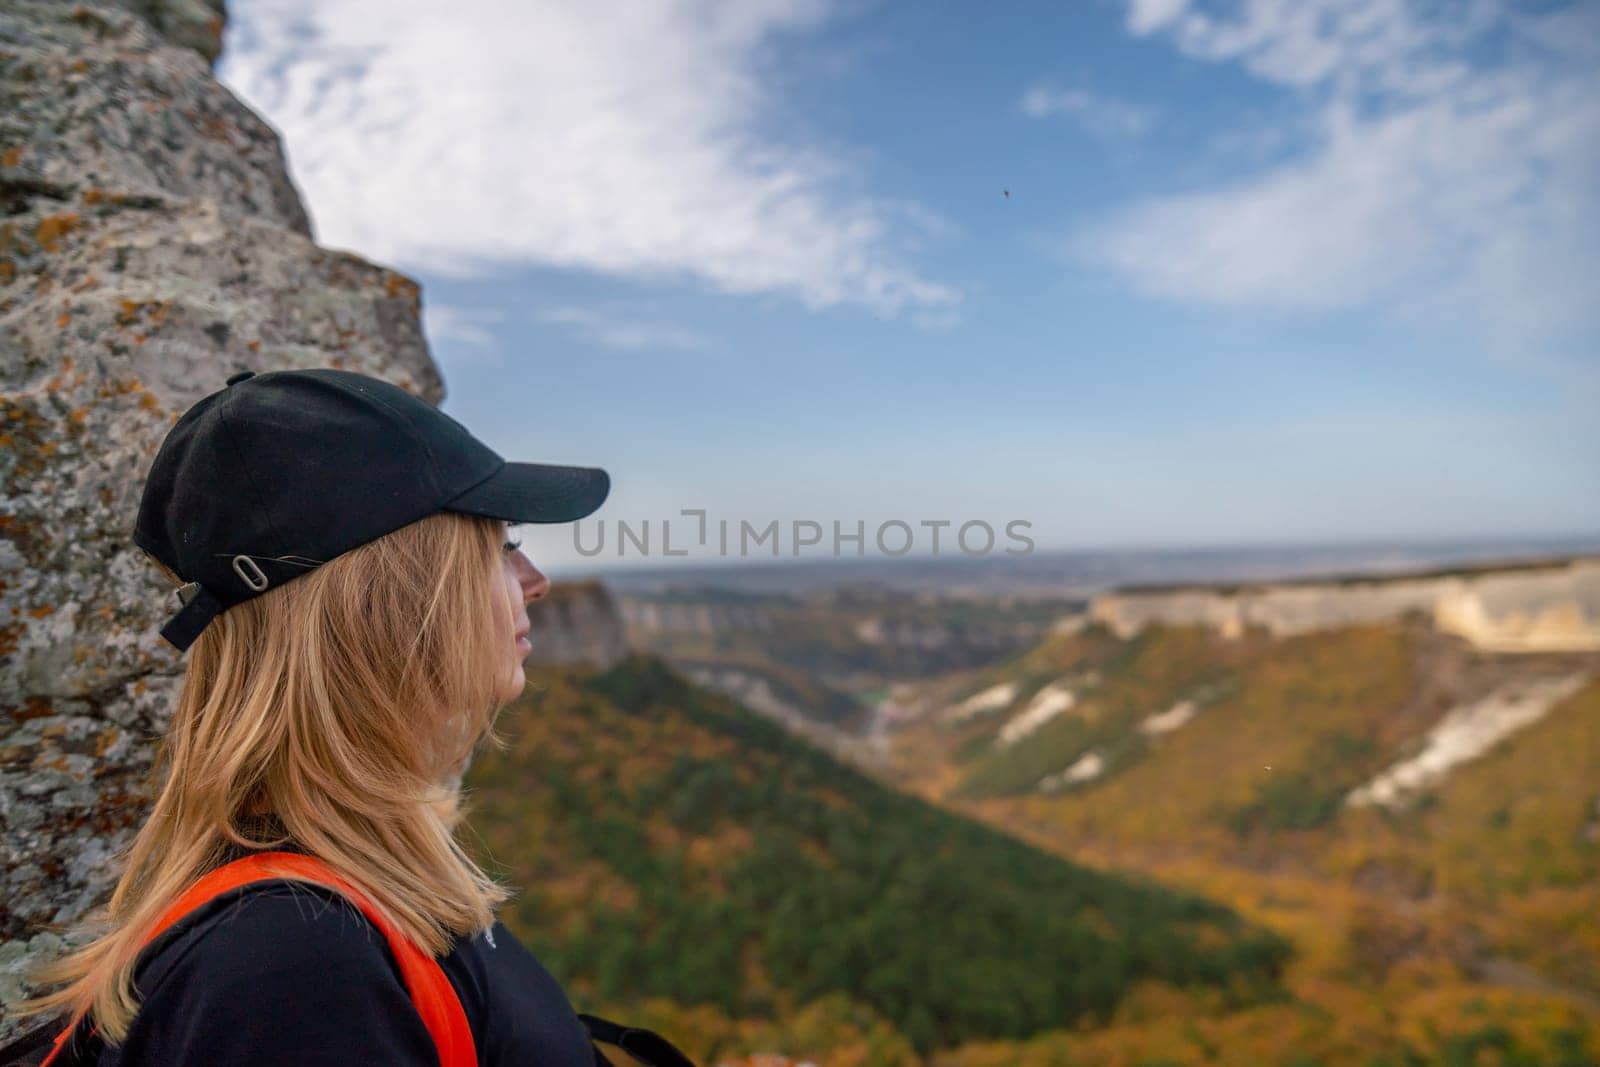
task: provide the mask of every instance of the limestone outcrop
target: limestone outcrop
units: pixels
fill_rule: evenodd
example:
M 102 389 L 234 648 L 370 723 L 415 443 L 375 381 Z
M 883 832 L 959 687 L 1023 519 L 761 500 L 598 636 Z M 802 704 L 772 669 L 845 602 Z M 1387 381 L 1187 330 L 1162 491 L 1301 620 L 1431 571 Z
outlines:
M 1426 616 L 1439 630 L 1462 637 L 1478 647 L 1494 652 L 1578 652 L 1600 650 L 1600 558 L 1583 558 L 1525 566 L 1486 567 L 1454 573 L 1301 581 L 1251 585 L 1121 590 L 1095 598 L 1088 614 L 1124 638 L 1153 623 L 1209 625 L 1233 636 L 1255 625 L 1279 636 L 1338 626 L 1393 621 L 1412 611 Z
M 549 598 L 529 606 L 531 652 L 524 662 L 531 666 L 550 664 L 583 664 L 603 668 L 612 666 L 628 653 L 622 617 L 613 597 L 604 585 L 595 580 L 566 582 L 558 579 L 552 582 Z

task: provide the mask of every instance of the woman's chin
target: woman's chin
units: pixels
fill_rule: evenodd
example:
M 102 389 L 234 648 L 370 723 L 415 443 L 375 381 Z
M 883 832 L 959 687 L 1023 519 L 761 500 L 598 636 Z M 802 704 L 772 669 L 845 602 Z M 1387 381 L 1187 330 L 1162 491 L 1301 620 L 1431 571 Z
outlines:
M 526 686 L 527 681 L 524 669 L 519 665 L 514 676 L 509 678 L 501 694 L 501 703 L 506 704 L 518 698 L 522 693 Z

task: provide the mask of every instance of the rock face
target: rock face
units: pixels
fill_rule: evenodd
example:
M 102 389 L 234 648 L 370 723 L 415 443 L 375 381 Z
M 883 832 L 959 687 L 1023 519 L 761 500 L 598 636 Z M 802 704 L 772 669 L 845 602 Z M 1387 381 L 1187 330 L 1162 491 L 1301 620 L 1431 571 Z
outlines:
M 818 719 L 803 699 L 797 699 L 772 677 L 757 669 L 721 664 L 675 663 L 693 683 L 729 697 L 743 704 L 747 709 L 779 723 L 792 733 L 805 738 L 842 761 L 874 765 L 887 753 L 878 740 Z
M 1201 623 L 1236 636 L 1248 626 L 1260 626 L 1277 636 L 1336 626 L 1391 621 L 1409 612 L 1423 613 L 1442 631 L 1455 634 L 1484 649 L 1499 652 L 1580 652 L 1600 649 L 1600 559 L 1580 559 L 1544 565 L 1481 569 L 1477 572 L 1339 581 L 1310 581 L 1227 588 L 1200 587 L 1120 592 L 1095 598 L 1089 614 L 1125 638 L 1150 623 Z
M 5 0 L 0 10 L 0 465 L 5 482 L 0 514 L 0 748 L 0 1037 L 8 1032 L 3 1011 L 23 993 L 17 975 L 59 945 L 53 931 L 78 919 L 109 890 L 113 858 L 141 819 L 153 740 L 160 732 L 184 662 L 156 632 L 178 602 L 130 541 L 140 487 L 162 436 L 183 410 L 235 372 L 333 365 L 384 377 L 436 403 L 444 390 L 420 332 L 420 287 L 401 274 L 316 246 L 274 131 L 211 77 L 223 25 L 218 0 L 136 0 L 71 4 L 44 0 Z
M 610 592 L 599 581 L 552 582 L 549 598 L 529 606 L 530 639 L 533 649 L 526 661 L 529 665 L 552 664 L 586 664 L 603 668 L 611 666 L 627 654 L 622 617 Z
M 1590 560 L 1546 571 L 1491 574 L 1458 585 L 1446 592 L 1434 606 L 1435 624 L 1443 630 L 1465 638 L 1479 647 L 1495 651 L 1600 651 L 1600 560 Z
M 706 636 L 732 629 L 766 632 L 772 630 L 773 620 L 771 611 L 761 606 L 696 602 L 679 603 L 626 595 L 620 598 L 620 606 L 625 623 L 646 634 L 657 632 L 685 633 Z

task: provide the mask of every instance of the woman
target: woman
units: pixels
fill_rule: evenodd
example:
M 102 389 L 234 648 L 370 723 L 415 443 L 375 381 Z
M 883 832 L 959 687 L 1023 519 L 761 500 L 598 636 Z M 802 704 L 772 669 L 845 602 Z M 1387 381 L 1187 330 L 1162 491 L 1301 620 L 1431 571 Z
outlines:
M 603 470 L 505 462 L 443 413 L 386 382 L 339 370 L 238 374 L 175 423 L 147 479 L 134 540 L 181 589 L 182 609 L 161 631 L 179 650 L 194 646 L 158 761 L 159 795 L 132 845 L 96 937 L 40 976 L 57 990 L 29 1004 L 31 1012 L 65 1008 L 75 1021 L 53 1055 L 55 1064 L 437 1064 L 448 1058 L 406 958 L 449 978 L 437 988 L 470 1029 L 464 1044 L 478 1064 L 594 1065 L 597 1055 L 585 1025 L 556 982 L 493 915 L 507 895 L 456 843 L 460 775 L 498 710 L 523 690 L 529 604 L 547 594 L 551 583 L 506 536 L 509 523 L 570 521 L 597 509 L 610 488 Z M 218 891 L 217 875 L 284 854 L 315 866 L 323 878 L 273 877 Z M 191 907 L 203 878 L 210 896 Z

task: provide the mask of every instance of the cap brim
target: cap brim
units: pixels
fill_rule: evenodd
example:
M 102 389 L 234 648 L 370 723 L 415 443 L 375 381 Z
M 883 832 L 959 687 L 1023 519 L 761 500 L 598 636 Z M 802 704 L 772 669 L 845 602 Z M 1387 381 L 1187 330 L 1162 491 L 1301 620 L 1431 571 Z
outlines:
M 605 501 L 610 489 L 609 475 L 604 469 L 514 462 L 507 462 L 493 475 L 443 505 L 444 509 L 496 518 L 515 523 L 555 523 L 573 521 L 591 514 Z

